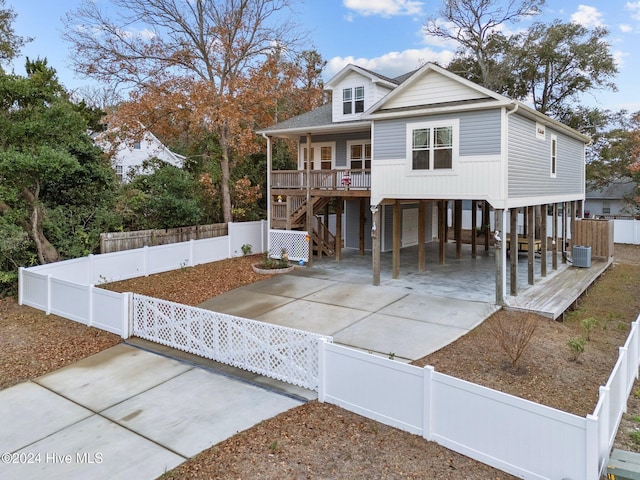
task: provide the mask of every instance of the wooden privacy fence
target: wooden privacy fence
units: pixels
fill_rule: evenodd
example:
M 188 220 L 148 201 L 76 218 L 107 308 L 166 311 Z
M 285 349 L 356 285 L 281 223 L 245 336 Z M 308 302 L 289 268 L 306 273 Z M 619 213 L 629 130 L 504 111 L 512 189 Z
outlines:
M 101 253 L 109 253 L 150 246 L 162 245 L 223 236 L 228 235 L 228 227 L 226 223 L 219 223 L 217 224 L 200 225 L 165 229 L 144 230 L 129 232 L 115 232 L 101 233 L 100 238 L 100 249 Z
M 614 252 L 614 222 L 611 220 L 587 219 L 580 219 L 575 221 L 574 245 L 581 246 L 587 246 L 591 247 L 591 255 L 594 257 L 600 257 L 609 258 L 613 256 Z

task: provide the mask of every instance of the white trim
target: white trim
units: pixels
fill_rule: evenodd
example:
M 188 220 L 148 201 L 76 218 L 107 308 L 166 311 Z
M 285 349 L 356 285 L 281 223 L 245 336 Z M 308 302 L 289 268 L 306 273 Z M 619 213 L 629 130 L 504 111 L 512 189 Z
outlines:
M 456 175 L 456 170 L 459 159 L 459 142 L 460 132 L 459 119 L 449 119 L 451 120 L 425 121 L 406 124 L 406 148 L 405 169 L 407 176 L 429 176 Z M 452 164 L 450 169 L 438 169 L 434 168 L 434 156 L 430 154 L 429 169 L 419 170 L 413 169 L 413 132 L 418 129 L 430 129 L 430 134 L 433 141 L 433 130 L 440 127 L 452 127 Z M 434 146 L 432 140 L 429 151 L 433 152 Z
M 550 169 L 550 178 L 557 178 L 558 160 L 558 146 L 557 135 L 551 133 L 550 140 L 550 163 L 549 167 Z

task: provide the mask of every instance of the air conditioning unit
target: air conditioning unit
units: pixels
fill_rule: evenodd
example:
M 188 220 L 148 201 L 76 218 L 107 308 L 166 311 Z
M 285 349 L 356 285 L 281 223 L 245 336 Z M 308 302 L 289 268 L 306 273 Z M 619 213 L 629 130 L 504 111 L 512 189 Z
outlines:
M 586 268 L 591 267 L 591 246 L 573 246 L 572 254 L 572 258 L 573 266 L 577 267 Z

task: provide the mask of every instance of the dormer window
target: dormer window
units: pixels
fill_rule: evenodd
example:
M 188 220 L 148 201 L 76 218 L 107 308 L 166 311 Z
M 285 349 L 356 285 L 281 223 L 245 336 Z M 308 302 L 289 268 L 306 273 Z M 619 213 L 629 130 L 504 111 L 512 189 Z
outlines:
M 360 87 L 348 88 L 343 89 L 343 114 L 348 115 L 354 113 L 364 113 L 364 86 L 358 86 Z

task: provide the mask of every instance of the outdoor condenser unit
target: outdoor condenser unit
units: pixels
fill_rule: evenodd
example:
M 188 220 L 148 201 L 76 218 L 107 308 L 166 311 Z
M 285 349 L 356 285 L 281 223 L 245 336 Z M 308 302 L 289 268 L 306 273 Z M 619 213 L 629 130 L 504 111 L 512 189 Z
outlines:
M 588 268 L 591 266 L 591 246 L 573 246 L 572 255 L 573 266 L 577 267 Z

